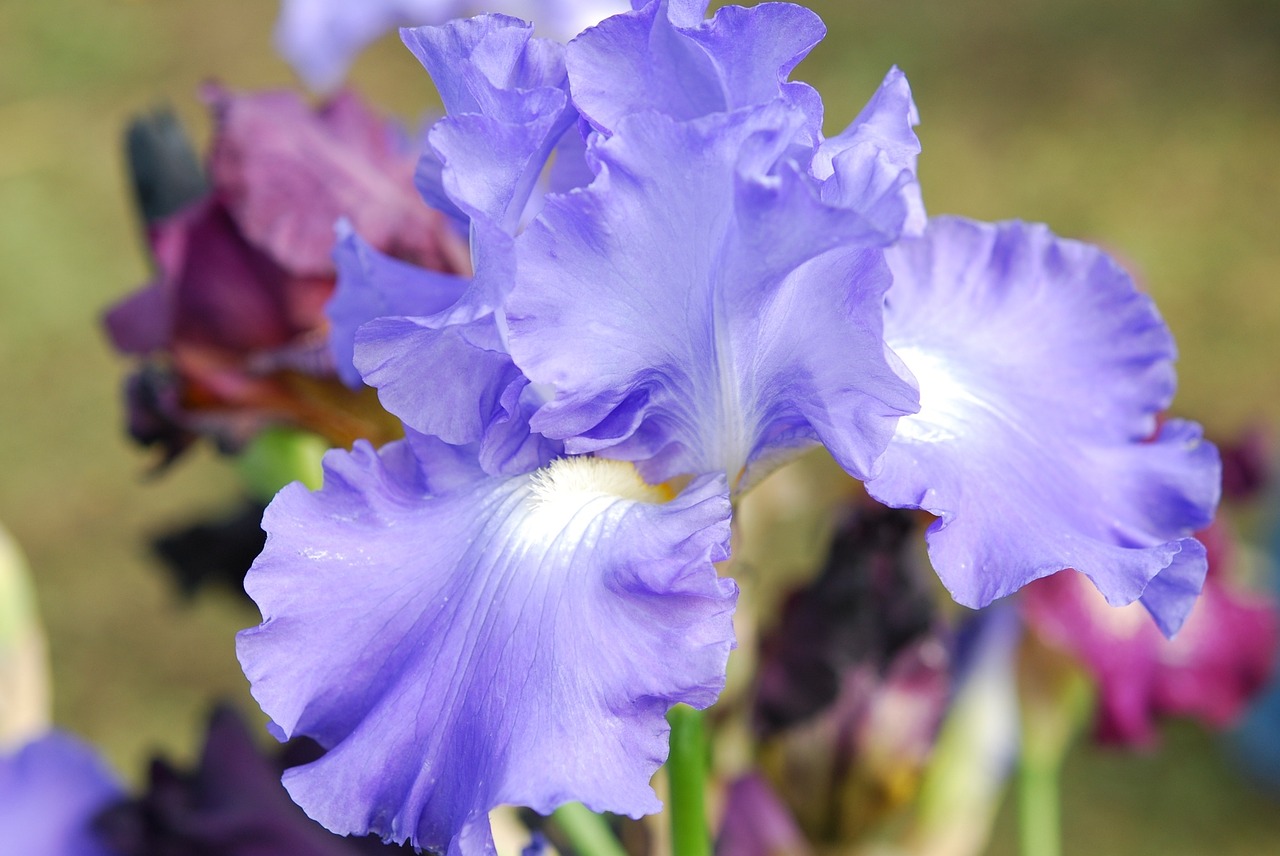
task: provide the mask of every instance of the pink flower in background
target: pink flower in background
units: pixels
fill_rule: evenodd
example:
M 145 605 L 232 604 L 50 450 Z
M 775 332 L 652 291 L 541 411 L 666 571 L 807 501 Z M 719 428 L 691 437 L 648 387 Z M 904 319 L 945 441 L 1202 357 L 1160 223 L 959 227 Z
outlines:
M 1182 630 L 1171 641 L 1164 638 L 1141 606 L 1110 607 L 1084 577 L 1074 572 L 1057 574 L 1028 585 L 1021 601 L 1025 617 L 1043 639 L 1076 655 L 1093 675 L 1100 689 L 1096 735 L 1103 742 L 1147 746 L 1155 740 L 1158 719 L 1172 715 L 1191 716 L 1217 729 L 1231 724 L 1266 681 L 1271 670 L 1277 639 L 1277 605 L 1261 594 L 1241 588 L 1231 580 L 1234 546 L 1223 524 L 1217 522 L 1197 535 L 1208 548 L 1209 571 L 1202 593 Z

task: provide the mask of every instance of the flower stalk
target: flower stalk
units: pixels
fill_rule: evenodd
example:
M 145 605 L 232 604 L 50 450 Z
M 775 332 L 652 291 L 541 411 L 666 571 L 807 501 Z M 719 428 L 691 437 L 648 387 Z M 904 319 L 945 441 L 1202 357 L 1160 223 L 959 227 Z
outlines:
M 671 725 L 670 752 L 666 767 L 669 787 L 669 806 L 672 840 L 672 853 L 676 856 L 710 856 L 712 851 L 710 834 L 707 820 L 705 796 L 707 775 L 708 745 L 703 712 L 681 704 L 669 710 L 668 719 Z
M 571 802 L 563 805 L 554 812 L 553 818 L 560 831 L 576 851 L 584 856 L 628 856 L 626 852 L 603 816 L 595 813 L 579 802 Z

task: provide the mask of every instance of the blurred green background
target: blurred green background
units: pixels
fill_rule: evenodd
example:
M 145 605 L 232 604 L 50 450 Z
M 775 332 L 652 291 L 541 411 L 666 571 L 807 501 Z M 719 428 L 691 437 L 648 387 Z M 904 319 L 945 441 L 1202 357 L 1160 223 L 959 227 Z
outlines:
M 193 756 L 208 700 L 222 695 L 250 705 L 233 653 L 233 633 L 257 615 L 224 595 L 183 604 L 147 552 L 147 537 L 161 528 L 228 507 L 238 490 L 233 475 L 205 452 L 158 478 L 148 479 L 148 459 L 124 440 L 118 390 L 123 371 L 97 327 L 101 309 L 146 279 L 147 270 L 124 182 L 119 135 L 129 115 L 167 101 L 203 141 L 209 127 L 194 91 L 208 77 L 241 89 L 293 83 L 269 45 L 276 4 L 267 0 L 0 0 L 0 394 L 0 519 L 23 545 L 32 564 L 53 652 L 57 721 L 102 745 L 119 769 L 138 777 L 144 758 L 159 748 L 181 759 Z M 1129 265 L 1163 309 L 1181 345 L 1179 410 L 1222 437 L 1255 420 L 1280 421 L 1275 364 L 1280 320 L 1280 6 L 1271 0 L 1173 0 L 1004 3 L 980 0 L 812 0 L 832 32 L 796 74 L 823 91 L 832 133 L 853 117 L 892 63 L 908 72 L 923 117 L 921 175 L 930 212 L 1046 221 L 1061 234 L 1102 242 Z M 1070 759 L 1065 790 L 1066 854 L 1268 854 L 1280 852 L 1280 807 L 1237 779 L 1210 738 L 1191 727 L 1175 727 L 1159 753 L 1137 757 L 1081 748 Z M 361 57 L 352 80 L 384 109 L 412 119 L 435 103 L 431 82 L 392 38 Z M 1006 808 L 991 853 L 1014 853 L 1011 816 Z

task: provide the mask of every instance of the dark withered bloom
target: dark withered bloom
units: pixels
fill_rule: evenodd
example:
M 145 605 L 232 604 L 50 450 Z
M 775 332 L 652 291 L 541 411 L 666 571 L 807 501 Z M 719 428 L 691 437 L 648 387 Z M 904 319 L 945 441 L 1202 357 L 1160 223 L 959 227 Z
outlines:
M 111 853 L 120 856 L 357 856 L 411 852 L 404 848 L 384 844 L 376 838 L 344 838 L 330 833 L 309 818 L 289 798 L 280 782 L 280 774 L 289 766 L 316 759 L 321 751 L 309 741 L 291 743 L 273 757 L 260 754 L 244 723 L 228 708 L 214 712 L 199 764 L 193 771 L 179 770 L 163 760 L 153 761 L 145 791 L 136 798 L 124 799 L 101 812 L 94 823 L 98 836 Z
M 232 513 L 215 519 L 205 519 L 163 532 L 152 540 L 152 550 L 168 569 L 181 592 L 187 596 L 193 596 L 208 586 L 217 586 L 243 596 L 243 581 L 245 574 L 265 544 L 266 537 L 261 527 L 262 516 L 266 506 L 248 499 Z
M 812 717 L 837 699 L 845 670 L 869 665 L 873 672 L 885 667 L 900 650 L 932 629 L 935 613 L 931 597 L 911 565 L 911 545 L 920 535 L 913 513 L 868 504 L 852 512 L 837 534 L 824 567 L 815 582 L 793 593 L 784 603 L 778 625 L 763 639 L 760 676 L 756 693 L 754 719 L 765 736 Z
M 819 578 L 786 599 L 778 625 L 764 637 L 753 712 L 756 725 L 765 740 L 765 767 L 811 841 L 855 841 L 894 817 L 914 796 L 952 692 L 951 661 L 937 609 L 913 546 L 920 536 L 921 522 L 915 513 L 865 504 L 851 510 L 837 534 Z M 765 818 L 726 818 L 722 846 L 733 845 L 727 852 L 756 853 L 739 840 Z M 743 783 L 746 793 L 735 795 L 747 804 L 763 803 L 758 784 Z M 772 823 L 769 828 L 780 834 L 784 827 Z
M 217 124 L 204 179 L 192 165 L 196 160 L 171 115 L 160 113 L 138 119 L 127 132 L 130 166 L 156 269 L 154 281 L 111 309 L 104 320 L 115 347 L 142 360 L 126 383 L 130 433 L 141 444 L 160 447 L 170 461 L 199 437 L 208 437 L 225 450 L 236 450 L 267 425 L 280 424 L 311 430 L 335 444 L 348 445 L 360 436 L 383 441 L 399 434 L 397 424 L 383 414 L 371 395 L 338 384 L 327 346 L 324 306 L 333 291 L 336 274 L 331 256 L 335 223 L 345 216 L 379 250 L 431 270 L 460 271 L 468 267 L 465 247 L 441 216 L 421 202 L 411 182 L 416 154 L 398 129 L 373 115 L 353 94 L 343 93 L 316 110 L 288 91 L 238 96 L 212 85 L 204 91 Z

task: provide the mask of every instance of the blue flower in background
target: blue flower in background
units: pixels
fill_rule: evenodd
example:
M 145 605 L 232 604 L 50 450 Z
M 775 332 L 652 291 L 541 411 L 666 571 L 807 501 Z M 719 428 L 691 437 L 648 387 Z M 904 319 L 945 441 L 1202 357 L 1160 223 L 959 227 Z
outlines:
M 607 16 L 628 9 L 627 0 L 489 0 L 483 3 L 472 0 L 290 0 L 284 0 L 275 34 L 276 46 L 307 84 L 316 90 L 328 90 L 340 84 L 351 62 L 362 49 L 397 27 L 439 24 L 454 18 L 483 11 L 504 12 L 535 21 L 551 38 L 568 39 Z
M 731 501 L 796 452 L 821 444 L 880 500 L 941 515 L 930 538 L 933 563 L 958 600 L 977 607 L 1045 574 L 1075 565 L 1117 603 L 1141 599 L 1167 633 L 1177 628 L 1204 574 L 1204 551 L 1190 536 L 1216 504 L 1217 454 L 1192 425 L 1172 421 L 1147 442 L 1172 392 L 1172 340 L 1150 304 L 1102 253 L 1032 227 L 926 219 L 916 176 L 916 111 L 904 76 L 895 69 L 846 131 L 825 139 L 819 94 L 786 76 L 824 33 L 814 13 L 786 4 L 725 8 L 705 22 L 706 2 L 662 0 L 605 21 L 566 46 L 535 38 L 526 23 L 498 14 L 402 34 L 439 86 L 448 115 L 433 128 L 416 179 L 425 197 L 469 231 L 474 276 L 430 274 L 382 256 L 350 229 L 341 231 L 339 292 L 330 307 L 336 357 L 407 425 L 403 442 L 329 453 L 323 490 L 287 487 L 267 511 L 268 544 L 246 582 L 265 620 L 239 637 L 239 657 L 278 736 L 311 735 L 329 751 L 320 761 L 288 772 L 285 786 L 307 812 L 338 833 L 375 833 L 454 854 L 492 852 L 486 812 L 508 802 L 547 812 L 570 800 L 633 817 L 659 808 L 648 781 L 666 756 L 664 712 L 677 702 L 708 706 L 723 686 L 736 588 L 713 567 L 728 557 Z
M 121 787 L 104 763 L 90 747 L 62 732 L 51 732 L 8 754 L 0 755 L 0 837 L 6 852 L 28 856 L 108 856 L 109 852 L 92 831 L 91 824 L 97 813 L 122 795 Z

